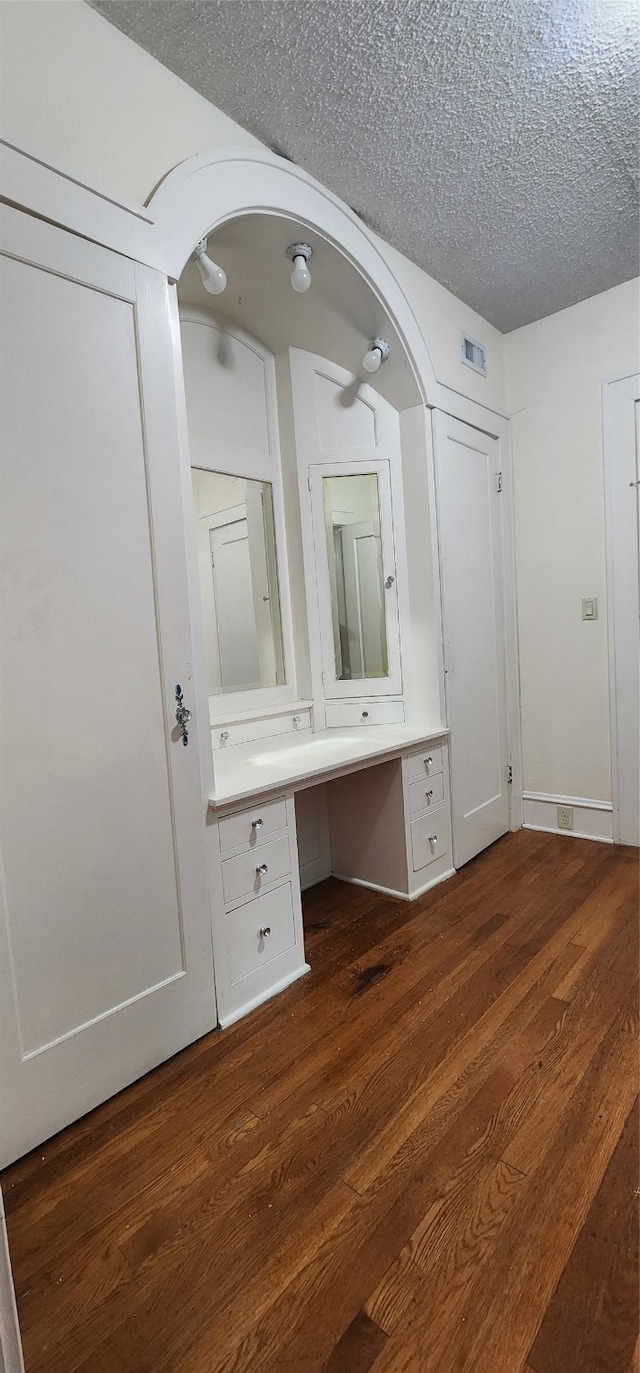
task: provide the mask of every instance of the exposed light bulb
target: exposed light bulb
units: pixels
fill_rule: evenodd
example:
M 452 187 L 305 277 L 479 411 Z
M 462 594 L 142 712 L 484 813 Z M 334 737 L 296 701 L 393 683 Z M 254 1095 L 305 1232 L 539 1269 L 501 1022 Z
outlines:
M 286 256 L 294 263 L 290 278 L 291 287 L 298 293 L 306 292 L 311 284 L 311 274 L 307 265 L 313 251 L 310 245 L 306 243 L 293 243 L 286 249 Z
M 365 353 L 363 360 L 363 367 L 367 372 L 372 373 L 378 370 L 381 364 L 382 356 L 380 349 L 375 347 Z
M 371 344 L 369 349 L 365 354 L 362 360 L 363 367 L 369 374 L 377 371 L 383 362 L 388 359 L 390 352 L 389 344 L 384 340 L 380 338 L 375 338 Z
M 206 252 L 207 242 L 204 238 L 197 246 L 194 255 L 194 259 L 204 287 L 211 295 L 218 295 L 225 291 L 227 284 L 227 276 L 223 269 L 209 258 Z
M 303 293 L 308 289 L 311 283 L 311 275 L 306 263 L 304 256 L 298 255 L 293 259 L 294 265 L 290 278 L 291 285 L 296 292 Z

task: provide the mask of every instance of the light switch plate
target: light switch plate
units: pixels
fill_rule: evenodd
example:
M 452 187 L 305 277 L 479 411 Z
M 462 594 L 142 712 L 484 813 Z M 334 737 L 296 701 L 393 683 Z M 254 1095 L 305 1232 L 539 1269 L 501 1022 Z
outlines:
M 598 604 L 597 597 L 582 598 L 582 620 L 597 620 L 598 616 Z

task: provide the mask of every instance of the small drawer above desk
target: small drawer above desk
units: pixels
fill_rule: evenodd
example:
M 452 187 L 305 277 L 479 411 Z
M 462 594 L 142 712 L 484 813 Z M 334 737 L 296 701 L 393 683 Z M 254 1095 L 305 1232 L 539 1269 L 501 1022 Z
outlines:
M 269 841 L 277 831 L 287 829 L 287 811 L 284 796 L 256 804 L 220 818 L 219 823 L 220 848 L 222 853 L 245 847 L 255 848 Z
M 269 885 L 288 876 L 291 870 L 291 861 L 289 840 L 286 835 L 268 842 L 250 850 L 229 858 L 222 862 L 222 871 L 224 898 L 226 906 L 242 898 L 257 896 Z
M 442 772 L 431 776 L 427 776 L 410 784 L 408 789 L 409 797 L 409 807 L 410 815 L 414 816 L 426 810 L 435 808 L 443 803 L 445 795 L 444 788 L 444 776 Z
M 408 755 L 406 762 L 407 772 L 407 781 L 412 782 L 426 776 L 442 771 L 444 760 L 444 750 L 442 742 L 430 746 L 421 751 Z

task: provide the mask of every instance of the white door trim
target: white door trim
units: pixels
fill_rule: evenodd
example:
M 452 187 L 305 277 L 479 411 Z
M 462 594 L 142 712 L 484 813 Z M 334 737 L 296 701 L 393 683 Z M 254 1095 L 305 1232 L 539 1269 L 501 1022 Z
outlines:
M 612 793 L 613 809 L 613 843 L 638 842 L 627 816 L 634 792 L 636 797 L 639 783 L 634 760 L 622 738 L 623 722 L 638 716 L 637 675 L 628 670 L 629 661 L 637 660 L 637 652 L 629 642 L 628 614 L 624 614 L 620 591 L 629 574 L 626 542 L 620 537 L 621 499 L 632 494 L 626 488 L 637 478 L 633 440 L 637 443 L 637 404 L 640 400 L 640 374 L 634 372 L 607 379 L 602 385 L 607 591 Z M 621 445 L 630 440 L 629 450 L 625 452 Z M 638 628 L 636 619 L 636 649 Z M 621 476 L 621 465 L 626 468 Z

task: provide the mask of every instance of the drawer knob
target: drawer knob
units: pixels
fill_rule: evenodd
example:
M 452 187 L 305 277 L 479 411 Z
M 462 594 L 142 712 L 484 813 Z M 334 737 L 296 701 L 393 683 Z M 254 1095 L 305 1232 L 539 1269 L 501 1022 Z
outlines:
M 435 845 L 437 842 L 437 835 L 433 835 L 429 836 L 429 843 Z
M 266 863 L 262 863 L 256 867 L 256 874 L 260 876 L 265 876 L 268 872 L 268 867 Z
M 433 795 L 433 789 L 430 789 L 425 792 L 425 794 L 427 798 L 431 798 Z
M 427 770 L 431 767 L 433 763 L 433 759 L 432 756 L 428 756 L 424 761 L 425 765 L 425 767 Z
M 293 728 L 296 729 L 298 728 L 301 722 L 301 718 L 300 715 L 293 715 L 292 720 Z
M 366 710 L 365 709 L 362 713 L 361 718 L 364 720 L 368 718 L 369 714 L 370 713 Z
M 260 928 L 260 934 L 262 938 L 267 939 L 271 934 L 271 927 L 265 926 Z
M 257 818 L 252 821 L 252 828 L 257 831 L 263 828 L 264 823 L 262 818 Z

